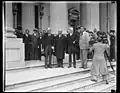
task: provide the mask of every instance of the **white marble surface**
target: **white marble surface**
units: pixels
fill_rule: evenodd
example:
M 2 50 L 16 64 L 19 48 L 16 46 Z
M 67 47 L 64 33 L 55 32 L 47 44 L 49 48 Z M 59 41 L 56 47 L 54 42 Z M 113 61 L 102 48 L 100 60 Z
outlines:
M 17 83 L 27 81 L 33 80 L 40 79 L 48 77 L 56 76 L 59 75 L 66 74 L 79 71 L 83 71 L 85 69 L 81 68 L 80 69 L 77 65 L 77 68 L 72 68 L 74 67 L 70 68 L 67 68 L 67 66 L 64 68 L 55 68 L 41 69 L 37 68 L 39 69 L 24 70 L 26 71 L 12 72 L 13 71 L 9 72 L 6 72 L 6 85 Z M 85 70 L 90 69 L 91 65 L 91 62 L 89 62 L 88 65 L 89 68 L 88 68 Z
M 5 64 L 5 71 L 7 69 L 19 67 L 23 67 L 25 64 L 24 57 L 25 59 L 24 54 L 25 56 L 24 51 L 24 43 L 22 43 L 22 39 L 14 38 L 7 38 L 5 42 L 5 62 L 4 60 Z

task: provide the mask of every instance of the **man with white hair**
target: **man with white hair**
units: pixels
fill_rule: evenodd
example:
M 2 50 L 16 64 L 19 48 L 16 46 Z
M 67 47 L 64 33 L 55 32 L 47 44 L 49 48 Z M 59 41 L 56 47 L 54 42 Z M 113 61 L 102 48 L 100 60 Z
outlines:
M 83 27 L 81 27 L 81 31 L 79 43 L 80 49 L 80 56 L 82 63 L 82 68 L 86 69 L 87 67 L 87 58 L 89 46 L 89 34 L 85 31 Z
M 47 34 L 45 36 L 44 34 L 44 39 L 43 40 L 44 44 L 43 47 L 44 45 L 45 58 L 45 68 L 49 68 L 47 67 L 51 68 L 51 60 L 54 47 L 53 48 L 54 44 L 54 35 L 51 34 L 51 30 L 50 26 L 47 30 Z M 49 58 L 49 65 L 47 61 L 48 60 L 48 56 Z
M 73 55 L 73 65 L 75 69 L 76 67 L 76 63 L 75 54 L 76 48 L 75 50 L 76 37 L 75 33 L 73 33 L 73 28 L 71 26 L 69 29 L 70 32 L 67 36 L 67 40 L 68 48 L 69 60 L 69 64 L 68 68 L 70 68 L 72 64 L 72 53 Z
M 65 54 L 65 37 L 62 33 L 62 29 L 59 29 L 58 32 L 58 34 L 55 38 L 55 51 L 57 59 L 57 63 L 58 67 L 62 67 L 63 69 L 63 61 Z

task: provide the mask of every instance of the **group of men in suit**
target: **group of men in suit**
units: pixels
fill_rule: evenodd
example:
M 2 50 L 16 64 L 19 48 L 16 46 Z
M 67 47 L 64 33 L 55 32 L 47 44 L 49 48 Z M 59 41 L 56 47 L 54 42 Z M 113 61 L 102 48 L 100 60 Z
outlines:
M 53 35 L 51 32 L 51 28 L 48 28 L 46 32 L 44 29 L 44 31 L 36 29 L 33 30 L 33 34 L 31 35 L 30 36 L 29 31 L 30 30 L 26 29 L 24 34 L 22 34 L 16 33 L 16 35 L 23 38 L 23 42 L 25 43 L 25 60 L 41 60 L 42 53 L 45 57 L 45 68 L 50 68 L 52 67 L 51 58 L 52 60 L 52 55 L 55 55 L 57 59 L 57 66 L 63 68 L 63 60 L 65 57 L 65 53 L 68 53 L 69 55 L 69 61 L 68 59 L 69 64 L 68 68 L 72 67 L 72 62 L 75 69 L 76 67 L 76 60 L 80 59 L 82 64 L 82 66 L 81 67 L 85 69 L 87 68 L 87 62 L 89 51 L 89 42 L 91 37 L 89 32 L 83 27 L 78 27 L 77 31 L 74 31 L 73 27 L 70 27 L 67 32 L 67 35 L 62 34 L 62 29 L 59 29 L 57 35 Z M 94 31 L 94 38 L 96 35 L 96 28 Z M 73 57 L 73 63 L 72 61 L 72 55 Z M 49 58 L 49 62 L 48 60 Z

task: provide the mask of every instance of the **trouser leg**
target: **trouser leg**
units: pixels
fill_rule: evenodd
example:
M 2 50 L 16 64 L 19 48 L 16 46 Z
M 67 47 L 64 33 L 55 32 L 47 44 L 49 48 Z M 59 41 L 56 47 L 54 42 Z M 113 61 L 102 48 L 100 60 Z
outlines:
M 60 67 L 60 59 L 57 59 L 57 66 Z
M 72 57 L 70 56 L 72 56 L 70 52 L 69 57 L 69 67 L 71 67 L 72 59 Z
M 48 67 L 47 60 L 48 62 L 48 47 L 46 47 L 45 50 L 45 67 Z
M 39 47 L 38 52 L 38 57 L 40 61 L 41 59 L 41 49 Z
M 76 62 L 75 53 L 73 53 L 73 65 L 76 69 Z
M 84 50 L 80 49 L 80 53 L 81 63 L 81 67 L 85 66 L 84 65 L 83 62 L 83 51 Z
M 52 50 L 50 46 L 48 50 L 49 54 L 48 52 L 49 58 L 49 67 L 51 67 L 51 63 L 52 55 Z
M 60 67 L 63 67 L 63 59 L 60 59 Z
M 83 60 L 84 68 L 87 68 L 87 57 L 88 51 L 89 50 L 85 49 L 83 51 Z
M 61 65 L 63 68 L 63 59 L 61 59 Z

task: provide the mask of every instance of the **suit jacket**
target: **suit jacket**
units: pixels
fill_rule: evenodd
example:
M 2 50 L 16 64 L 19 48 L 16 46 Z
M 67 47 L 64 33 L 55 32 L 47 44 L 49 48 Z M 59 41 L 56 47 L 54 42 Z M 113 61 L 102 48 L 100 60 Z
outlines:
M 72 42 L 75 42 L 76 44 L 77 40 L 75 32 L 73 35 L 72 33 L 71 37 L 69 33 L 67 36 L 67 40 L 68 48 L 68 53 L 72 53 L 77 51 L 78 50 L 74 47 L 76 47 L 74 43 Z
M 84 33 L 80 36 L 79 43 L 80 49 L 88 49 L 89 48 L 89 44 L 90 38 L 88 33 L 86 32 L 82 32 Z
M 60 38 L 58 34 L 55 38 L 55 49 L 56 57 L 59 59 L 63 59 L 64 58 L 65 50 L 65 36 L 63 35 L 62 34 Z
M 51 34 L 49 37 L 48 34 L 45 34 L 43 38 L 43 46 L 44 50 L 47 46 L 54 46 L 54 35 Z
M 111 47 L 115 47 L 115 35 L 110 35 L 110 45 Z
M 23 36 L 23 43 L 27 44 L 30 43 L 30 34 L 26 35 L 25 33 Z
M 43 42 L 43 37 L 41 36 L 42 37 L 38 37 L 37 43 L 38 42 L 39 49 L 41 49 L 41 46 Z M 43 49 L 43 46 L 42 47 Z
M 38 41 L 38 36 L 36 34 L 36 36 L 33 34 L 31 35 L 32 39 L 32 46 L 36 48 L 38 47 L 38 42 L 37 39 Z

